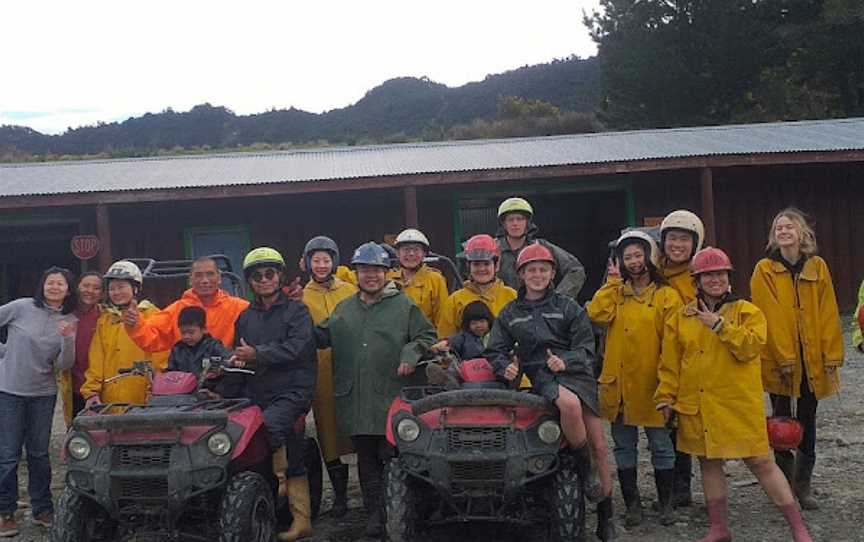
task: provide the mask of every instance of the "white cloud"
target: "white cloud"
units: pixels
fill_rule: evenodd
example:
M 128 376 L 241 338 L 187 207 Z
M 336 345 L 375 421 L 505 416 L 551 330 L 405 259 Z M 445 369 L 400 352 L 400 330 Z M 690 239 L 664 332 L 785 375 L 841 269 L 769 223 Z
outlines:
M 209 2 L 152 0 L 146 3 L 107 1 L 73 2 L 32 0 L 5 4 L 0 30 L 0 50 L 4 50 L 4 82 L 0 87 L 0 111 L 59 112 L 26 122 L 40 131 L 57 132 L 71 126 L 123 118 L 143 111 L 184 110 L 202 102 L 224 105 L 242 114 L 292 106 L 314 112 L 347 106 L 386 79 L 399 76 L 425 76 L 454 87 L 489 74 L 576 54 L 587 57 L 596 51 L 582 23 L 582 9 L 596 8 L 598 1 L 538 0 L 534 2 L 473 0 L 424 2 L 382 0 L 348 1 Z M 71 109 L 88 113 L 62 113 Z

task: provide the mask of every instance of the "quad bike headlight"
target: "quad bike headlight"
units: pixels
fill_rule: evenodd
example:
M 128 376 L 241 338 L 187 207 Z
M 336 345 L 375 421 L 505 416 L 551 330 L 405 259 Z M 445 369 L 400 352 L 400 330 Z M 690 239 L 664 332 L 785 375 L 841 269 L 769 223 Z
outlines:
M 211 453 L 217 456 L 225 456 L 232 450 L 232 444 L 230 436 L 226 433 L 222 432 L 217 432 L 209 437 L 207 443 L 208 448 Z
M 420 435 L 421 429 L 418 423 L 411 419 L 402 419 L 397 426 L 397 433 L 400 440 L 407 442 L 415 442 Z
M 70 456 L 79 461 L 87 459 L 90 455 L 92 450 L 91 446 L 88 440 L 80 436 L 74 436 L 69 441 L 67 445 L 67 450 Z
M 560 426 L 557 422 L 550 420 L 546 420 L 539 425 L 538 430 L 538 436 L 543 443 L 550 444 L 556 443 L 561 438 L 561 430 Z

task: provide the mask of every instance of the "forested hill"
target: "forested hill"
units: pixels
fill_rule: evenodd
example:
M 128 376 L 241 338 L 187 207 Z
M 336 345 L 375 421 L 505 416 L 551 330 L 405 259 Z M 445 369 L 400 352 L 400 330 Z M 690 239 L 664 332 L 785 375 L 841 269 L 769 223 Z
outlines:
M 354 144 L 423 139 L 436 140 L 449 138 L 454 127 L 482 124 L 500 118 L 501 100 L 510 97 L 519 97 L 521 106 L 541 105 L 546 108 L 541 116 L 559 118 L 564 112 L 589 113 L 597 110 L 600 93 L 600 75 L 597 58 L 581 59 L 574 57 L 488 76 L 482 81 L 452 88 L 429 80 L 405 77 L 390 80 L 371 90 L 355 104 L 320 114 L 314 114 L 296 109 L 276 110 L 244 116 L 235 114 L 225 107 L 201 104 L 186 112 L 176 112 L 170 109 L 123 121 L 71 129 L 60 135 L 49 136 L 21 126 L 0 126 L 0 159 L 16 160 L 42 156 L 85 155 L 128 156 L 149 154 L 170 149 L 210 149 L 245 148 L 258 144 Z M 463 130 L 459 136 L 473 137 Z M 551 127 L 551 131 L 571 129 Z

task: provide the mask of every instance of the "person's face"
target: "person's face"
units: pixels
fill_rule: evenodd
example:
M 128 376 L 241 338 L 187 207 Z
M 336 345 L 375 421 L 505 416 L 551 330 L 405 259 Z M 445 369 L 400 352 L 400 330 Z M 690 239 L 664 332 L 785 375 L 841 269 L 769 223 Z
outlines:
M 203 338 L 205 331 L 204 329 L 197 325 L 185 325 L 179 327 L 182 342 L 189 346 L 193 346 L 199 343 Z
M 489 325 L 488 320 L 482 319 L 480 320 L 473 320 L 469 322 L 469 329 L 472 334 L 478 337 L 482 337 L 486 335 L 489 331 Z
M 79 281 L 78 290 L 79 302 L 85 306 L 92 306 L 96 304 L 101 300 L 103 288 L 102 284 L 102 280 L 98 277 L 92 275 L 88 275 Z
M 123 307 L 131 303 L 134 298 L 134 289 L 131 283 L 126 280 L 111 280 L 108 284 L 108 295 L 111 302 L 116 306 Z
M 503 225 L 508 236 L 512 238 L 520 238 L 525 236 L 527 230 L 528 218 L 525 214 L 518 212 L 512 212 L 505 215 L 503 219 Z
M 220 286 L 221 280 L 221 275 L 215 262 L 213 261 L 204 261 L 193 264 L 190 273 L 190 281 L 193 291 L 200 297 L 208 297 L 214 295 Z
M 314 278 L 321 282 L 325 281 L 329 278 L 333 271 L 333 261 L 331 255 L 327 252 L 323 251 L 319 251 L 313 253 L 310 259 L 311 270 L 310 271 Z
M 63 302 L 69 294 L 69 285 L 64 276 L 60 273 L 51 273 L 46 278 L 43 287 L 43 297 L 46 302 L 57 305 L 62 304 Z
M 677 230 L 673 229 L 668 231 L 665 236 L 664 247 L 664 253 L 671 262 L 678 264 L 688 262 L 693 254 L 693 237 L 691 233 L 681 230 Z
M 523 266 L 519 273 L 521 278 L 525 284 L 527 289 L 536 293 L 546 291 L 550 285 L 555 275 L 554 267 L 552 263 L 543 261 L 529 263 Z
M 637 276 L 643 274 L 646 268 L 645 259 L 645 255 L 643 247 L 635 243 L 631 243 L 625 247 L 622 254 L 622 258 L 624 267 L 631 276 Z
M 403 243 L 396 249 L 397 253 L 397 257 L 401 266 L 408 269 L 415 269 L 420 266 L 425 255 L 425 248 L 422 244 L 416 243 Z
M 700 274 L 698 278 L 701 289 L 708 295 L 715 298 L 720 298 L 728 292 L 730 284 L 727 271 L 714 271 Z
M 469 262 L 469 274 L 472 281 L 479 284 L 486 284 L 495 280 L 495 265 L 493 261 L 487 260 L 485 261 L 473 261 Z
M 249 283 L 253 291 L 257 296 L 264 297 L 270 297 L 278 292 L 280 285 L 281 277 L 280 270 L 272 266 L 262 266 L 254 269 L 249 276 Z
M 377 294 L 386 284 L 386 271 L 385 267 L 365 265 L 360 264 L 356 267 L 358 282 L 358 287 L 367 294 Z
M 778 247 L 782 248 L 786 247 L 790 248 L 800 246 L 800 233 L 796 224 L 786 216 L 782 216 L 775 222 L 774 234 Z

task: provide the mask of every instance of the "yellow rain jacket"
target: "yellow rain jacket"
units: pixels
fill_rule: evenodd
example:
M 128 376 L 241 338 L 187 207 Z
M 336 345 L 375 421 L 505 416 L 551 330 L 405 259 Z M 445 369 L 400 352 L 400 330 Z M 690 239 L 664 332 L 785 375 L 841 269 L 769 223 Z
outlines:
M 816 255 L 806 260 L 797 278 L 780 262 L 766 258 L 758 262 L 751 278 L 752 301 L 764 312 L 769 323 L 768 343 L 762 354 L 762 374 L 764 387 L 769 393 L 799 397 L 802 377 L 802 360 L 806 365 L 809 388 L 819 401 L 840 391 L 839 369 L 828 375 L 825 371 L 826 366 L 841 367 L 844 359 L 844 348 L 842 331 L 834 289 L 829 270 L 824 260 Z M 784 366 L 793 366 L 793 376 L 791 388 L 781 382 L 779 369 Z
M 660 271 L 669 283 L 669 285 L 677 291 L 683 303 L 690 303 L 696 299 L 696 286 L 690 271 L 689 262 L 676 264 L 669 262 L 664 256 L 661 260 Z
M 668 317 L 682 306 L 680 296 L 673 288 L 652 283 L 637 294 L 630 283 L 626 283 L 619 277 L 611 277 L 596 293 L 586 309 L 593 323 L 608 325 L 605 343 L 603 370 L 598 380 L 600 416 L 613 423 L 621 414 L 625 425 L 652 427 L 664 427 L 663 415 L 656 410 L 654 397 L 658 384 L 658 367 L 665 324 Z
M 353 285 L 357 287 L 358 281 L 357 276 L 355 271 L 351 270 L 349 267 L 340 265 L 337 268 L 334 274 L 336 278 Z
M 730 459 L 763 456 L 769 453 L 759 355 L 766 342 L 768 327 L 765 316 L 755 305 L 743 300 L 726 302 L 718 311 L 724 322 L 717 332 L 712 331 L 695 316 L 696 303 L 692 302 L 671 315 L 664 332 L 660 368 L 660 383 L 655 398 L 656 403 L 668 405 L 678 413 L 677 448 L 682 452 L 712 459 Z
M 496 278 L 495 282 L 483 293 L 478 286 L 469 280 L 464 282 L 464 286 L 447 297 L 439 312 L 439 319 L 437 323 L 439 337 L 443 339 L 452 336 L 461 330 L 462 316 L 466 306 L 475 301 L 481 301 L 487 306 L 494 316 L 497 316 L 503 307 L 517 298 L 517 291 L 505 285 L 502 280 Z
M 422 264 L 408 283 L 403 278 L 403 270 L 397 269 L 389 272 L 387 278 L 397 283 L 408 297 L 413 300 L 430 322 L 438 322 L 440 310 L 449 295 L 445 278 L 438 270 Z
M 852 340 L 853 346 L 860 349 L 862 344 L 864 344 L 864 335 L 858 321 L 858 316 L 864 305 L 864 282 L 863 280 L 859 288 L 857 305 L 852 320 Z
M 127 333 L 119 310 L 110 308 L 104 310 L 99 318 L 89 352 L 89 364 L 81 390 L 81 395 L 85 400 L 97 394 L 103 403 L 115 402 L 141 404 L 145 403 L 148 390 L 148 383 L 145 378 L 136 376 L 124 378 L 105 384 L 105 380 L 117 375 L 120 368 L 130 368 L 133 361 L 150 360 L 155 371 L 165 370 L 170 351 L 164 351 L 150 354 L 144 351 L 134 343 Z M 141 301 L 138 306 L 142 319 L 146 320 L 159 312 L 158 308 L 148 301 Z
M 325 462 L 336 461 L 340 456 L 354 453 L 349 436 L 340 435 L 338 431 L 334 399 L 332 353 L 330 348 L 318 351 L 317 377 L 313 408 L 318 438 Z M 354 285 L 334 277 L 329 284 L 320 284 L 311 279 L 303 289 L 303 302 L 309 310 L 313 320 L 316 325 L 329 317 L 340 302 L 356 293 L 357 289 Z

